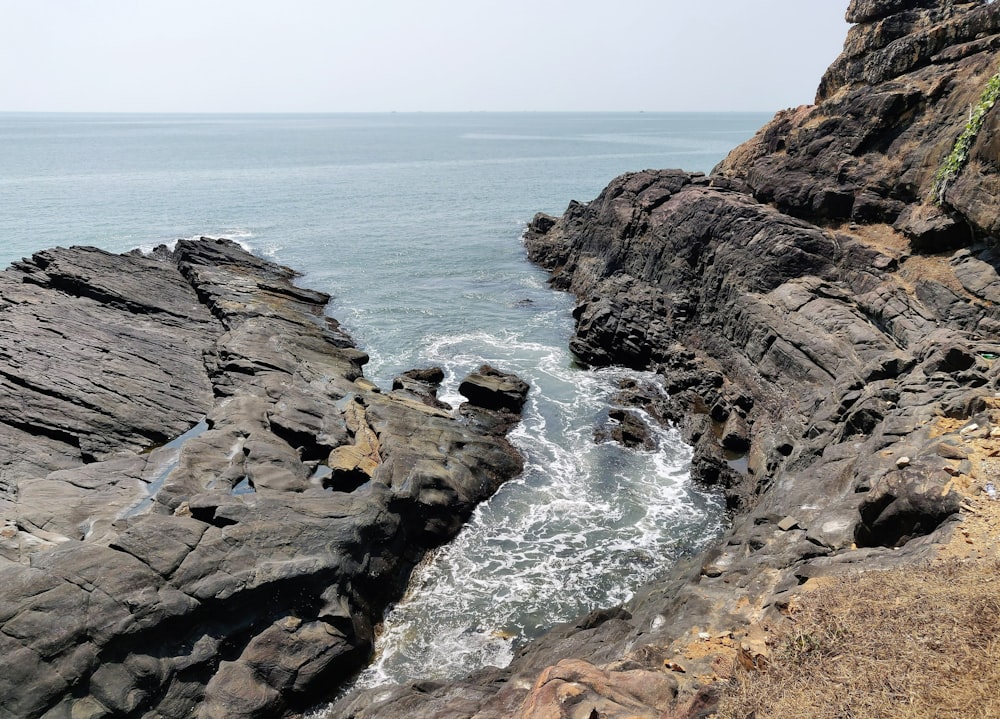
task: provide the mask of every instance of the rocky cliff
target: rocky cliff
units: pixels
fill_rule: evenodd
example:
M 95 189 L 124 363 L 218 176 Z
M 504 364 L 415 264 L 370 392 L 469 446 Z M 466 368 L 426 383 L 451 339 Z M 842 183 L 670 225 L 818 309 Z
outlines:
M 735 661 L 754 668 L 766 654 L 766 626 L 781 620 L 803 585 L 825 575 L 926 562 L 955 530 L 969 502 L 997 477 L 997 465 L 980 450 L 1000 434 L 1000 333 L 998 227 L 1000 110 L 994 106 L 1000 81 L 1000 7 L 992 2 L 853 0 L 844 52 L 822 79 L 815 105 L 784 111 L 707 176 L 675 171 L 644 171 L 617 178 L 591 203 L 572 203 L 561 218 L 538 215 L 524 238 L 530 258 L 550 270 L 554 286 L 578 296 L 572 351 L 587 365 L 621 364 L 655 369 L 670 398 L 637 386 L 622 388 L 622 405 L 643 404 L 653 415 L 677 422 L 695 449 L 693 475 L 727 492 L 733 526 L 711 552 L 682 563 L 624 607 L 602 610 L 563 627 L 523 650 L 511 666 L 449 684 L 422 683 L 349 697 L 336 706 L 335 717 L 688 717 L 711 714 L 716 689 Z
M 440 371 L 410 371 L 384 393 L 361 375 L 367 358 L 324 312 L 329 296 L 293 285 L 293 271 L 254 257 L 228 241 L 202 239 L 159 248 L 151 255 L 112 255 L 89 247 L 39 252 L 0 274 L 0 717 L 5 719 L 131 717 L 274 717 L 307 707 L 361 667 L 372 647 L 372 627 L 425 551 L 453 537 L 474 506 L 521 470 L 521 460 L 502 435 L 517 418 L 528 386 L 487 366 L 466 379 L 460 390 L 471 398 L 456 413 L 435 398 Z

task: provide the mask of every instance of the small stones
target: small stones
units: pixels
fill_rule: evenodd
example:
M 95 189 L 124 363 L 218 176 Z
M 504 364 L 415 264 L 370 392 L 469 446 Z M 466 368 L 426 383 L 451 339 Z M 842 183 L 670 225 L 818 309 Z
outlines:
M 782 531 L 786 532 L 800 527 L 798 520 L 790 516 L 786 516 L 777 523 L 777 527 Z
M 911 458 L 908 456 L 900 456 L 896 461 L 896 466 L 899 468 L 903 468 L 909 466 L 911 462 Z

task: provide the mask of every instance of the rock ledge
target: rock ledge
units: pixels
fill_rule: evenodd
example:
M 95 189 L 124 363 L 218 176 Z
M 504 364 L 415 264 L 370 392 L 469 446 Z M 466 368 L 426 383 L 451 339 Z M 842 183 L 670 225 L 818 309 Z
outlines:
M 306 708 L 328 694 L 366 661 L 372 647 L 372 627 L 426 550 L 452 538 L 475 506 L 522 469 L 520 458 L 503 437 L 520 407 L 463 406 L 460 416 L 436 400 L 434 373 L 384 394 L 361 374 L 367 357 L 324 311 L 329 296 L 293 285 L 294 272 L 248 254 L 230 241 L 202 239 L 143 254 L 114 255 L 84 247 L 43 251 L 0 274 L 0 561 L 0 717 L 15 719 L 99 717 L 272 717 Z M 528 386 L 497 370 L 490 380 L 525 395 Z

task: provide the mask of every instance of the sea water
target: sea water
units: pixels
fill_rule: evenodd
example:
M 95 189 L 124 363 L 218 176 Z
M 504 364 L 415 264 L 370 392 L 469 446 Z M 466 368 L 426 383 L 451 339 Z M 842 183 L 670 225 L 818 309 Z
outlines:
M 519 645 L 556 623 L 628 599 L 634 589 L 664 571 L 675 557 L 703 546 L 721 530 L 720 499 L 688 481 L 689 452 L 672 430 L 657 431 L 655 450 L 632 450 L 595 439 L 619 380 L 638 374 L 620 369 L 586 370 L 576 366 L 568 351 L 573 298 L 548 288 L 546 273 L 527 262 L 520 237 L 535 211 L 561 214 L 570 200 L 590 201 L 616 174 L 662 166 L 706 171 L 768 119 L 761 114 L 467 114 L 278 115 L 82 115 L 0 114 L 0 265 L 48 247 L 82 244 L 120 252 L 199 235 L 229 237 L 266 257 L 301 271 L 300 284 L 332 294 L 331 311 L 372 358 L 365 375 L 385 388 L 404 369 L 437 365 L 446 370 L 443 399 L 457 405 L 460 378 L 485 362 L 518 374 L 532 385 L 523 420 L 510 437 L 526 459 L 526 471 L 482 505 L 456 540 L 435 553 L 415 571 L 407 595 L 385 616 L 373 664 L 356 679 L 357 687 L 410 679 L 456 677 L 487 664 L 506 665 Z

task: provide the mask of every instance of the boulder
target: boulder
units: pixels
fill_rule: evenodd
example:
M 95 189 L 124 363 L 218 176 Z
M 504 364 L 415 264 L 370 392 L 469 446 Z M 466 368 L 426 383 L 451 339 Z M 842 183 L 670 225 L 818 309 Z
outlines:
M 936 205 L 909 205 L 901 214 L 893 226 L 911 239 L 911 244 L 915 249 L 936 252 L 963 246 L 969 243 L 972 238 L 969 227 Z
M 526 400 L 529 388 L 527 383 L 513 375 L 496 369 L 488 365 L 482 365 L 478 371 L 466 377 L 459 386 L 459 392 L 468 399 L 471 404 L 477 407 L 492 410 L 504 410 L 516 413 L 520 412 Z
M 610 438 L 626 447 L 650 450 L 655 448 L 656 444 L 650 428 L 636 410 L 615 407 L 610 410 L 609 418 L 615 422 L 610 428 Z

